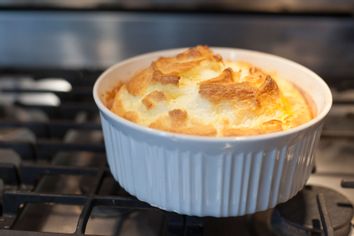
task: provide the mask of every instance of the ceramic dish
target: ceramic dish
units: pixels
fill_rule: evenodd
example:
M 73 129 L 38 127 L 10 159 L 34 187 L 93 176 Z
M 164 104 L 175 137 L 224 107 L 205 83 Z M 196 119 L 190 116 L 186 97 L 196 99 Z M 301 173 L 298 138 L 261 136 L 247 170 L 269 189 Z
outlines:
M 311 172 L 315 151 L 321 132 L 323 120 L 331 108 L 332 98 L 329 88 L 320 77 L 308 69 L 296 63 L 280 57 L 259 52 L 229 48 L 212 48 L 215 53 L 219 53 L 224 58 L 234 60 L 243 60 L 270 71 L 276 71 L 280 78 L 289 80 L 305 92 L 313 101 L 317 115 L 310 121 L 295 128 L 280 132 L 246 137 L 201 137 L 170 133 L 144 127 L 126 120 L 118 116 L 105 107 L 102 100 L 102 95 L 113 88 L 119 81 L 126 81 L 137 71 L 148 66 L 154 60 L 162 56 L 173 56 L 186 49 L 177 49 L 154 52 L 129 59 L 114 65 L 105 71 L 96 82 L 94 88 L 94 98 L 100 112 L 109 167 L 114 177 L 124 189 L 141 200 L 163 209 L 189 215 L 222 217 L 243 215 L 265 210 L 289 199 L 302 189 Z

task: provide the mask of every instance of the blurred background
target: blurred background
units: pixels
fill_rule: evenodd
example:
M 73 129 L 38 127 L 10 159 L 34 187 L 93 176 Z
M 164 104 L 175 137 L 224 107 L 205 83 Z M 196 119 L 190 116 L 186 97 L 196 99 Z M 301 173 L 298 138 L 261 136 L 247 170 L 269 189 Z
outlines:
M 27 67 L 76 68 L 101 69 L 125 58 L 142 53 L 162 49 L 193 46 L 199 44 L 206 44 L 211 46 L 232 47 L 251 49 L 272 53 L 294 60 L 312 69 L 329 81 L 341 79 L 350 80 L 354 77 L 354 0 L 311 0 L 307 1 L 291 0 L 250 1 L 230 0 L 141 0 L 134 1 L 124 0 L 35 0 L 31 1 L 15 0 L 0 0 L 0 67 Z

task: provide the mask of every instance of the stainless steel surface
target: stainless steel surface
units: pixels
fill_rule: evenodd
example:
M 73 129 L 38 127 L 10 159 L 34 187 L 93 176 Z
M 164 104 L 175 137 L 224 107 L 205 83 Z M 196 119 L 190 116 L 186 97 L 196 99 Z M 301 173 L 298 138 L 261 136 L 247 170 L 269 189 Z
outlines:
M 161 0 L 122 0 L 118 1 L 114 0 L 78 0 L 74 1 L 70 0 L 38 0 L 34 1 L 26 0 L 0 0 L 0 7 L 47 7 L 67 9 L 121 9 L 149 9 L 154 10 L 163 8 L 166 9 L 201 10 L 205 9 L 214 10 L 254 11 L 278 13 L 281 12 L 321 12 L 344 13 L 349 13 L 353 11 L 353 1 L 349 0 L 336 0 L 338 1 L 324 0 L 296 1 L 292 0 L 270 0 L 266 1 L 260 0 L 247 1 L 239 0 L 171 0 L 167 1 Z
M 349 17 L 296 17 L 217 15 L 165 14 L 145 13 L 147 14 L 96 12 L 82 12 L 78 13 L 68 12 L 11 12 L 1 11 L 0 16 L 0 66 L 47 66 L 63 68 L 104 68 L 125 58 L 146 52 L 163 49 L 192 46 L 198 44 L 206 44 L 214 46 L 248 48 L 268 52 L 294 60 L 314 70 L 327 78 L 354 78 L 354 72 L 352 68 L 354 58 L 354 19 Z

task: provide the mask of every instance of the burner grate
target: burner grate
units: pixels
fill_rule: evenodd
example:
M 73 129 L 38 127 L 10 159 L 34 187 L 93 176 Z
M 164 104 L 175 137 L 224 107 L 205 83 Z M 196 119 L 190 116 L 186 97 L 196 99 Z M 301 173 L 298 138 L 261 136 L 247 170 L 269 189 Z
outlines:
M 296 196 L 287 202 L 280 204 L 275 208 L 271 223 L 280 235 L 321 235 L 330 236 L 339 235 L 347 236 L 351 229 L 351 220 L 353 216 L 353 207 L 349 201 L 342 195 L 328 188 L 313 186 L 306 186 L 303 191 L 299 192 Z
M 45 78 L 61 78 L 71 84 L 72 89 L 67 91 L 59 91 L 54 88 L 21 87 L 21 82 L 18 87 L 4 88 L 0 87 L 0 93 L 10 96 L 12 104 L 0 104 L 0 149 L 12 150 L 12 153 L 0 154 L 0 235 L 52 236 L 73 235 L 100 235 L 93 225 L 100 221 L 120 220 L 113 225 L 115 235 L 131 235 L 127 231 L 127 225 L 140 224 L 134 228 L 142 228 L 149 226 L 154 235 L 228 235 L 226 228 L 236 234 L 250 236 L 254 234 L 251 229 L 249 216 L 235 218 L 217 219 L 208 217 L 204 218 L 184 216 L 160 210 L 140 201 L 127 193 L 114 181 L 107 166 L 104 154 L 104 145 L 97 110 L 92 99 L 91 90 L 93 83 L 101 72 L 100 70 L 41 70 L 7 69 L 1 71 L 0 80 L 10 77 L 19 81 L 24 77 L 32 79 L 34 84 Z M 42 204 L 55 207 L 62 205 L 72 207 L 78 207 L 77 220 L 74 224 L 74 230 L 69 232 L 37 230 L 27 226 L 20 226 L 29 214 L 30 210 Z M 344 142 L 347 150 L 354 139 L 354 130 L 350 124 L 352 120 L 353 99 L 336 93 L 334 106 L 345 112 L 339 114 L 335 113 L 331 114 L 329 121 L 338 125 L 326 125 L 321 139 L 329 143 L 326 147 L 330 147 L 333 143 Z M 13 99 L 12 95 L 31 94 L 39 95 L 50 93 L 58 98 L 59 104 L 32 104 L 24 99 L 20 100 Z M 349 174 L 347 179 L 343 179 L 342 188 L 354 188 Z M 318 226 L 331 225 L 323 213 Z M 323 200 L 319 194 L 317 204 L 325 212 L 327 208 L 322 208 Z M 16 135 L 1 137 L 2 132 L 12 132 L 17 131 Z M 327 227 L 326 235 L 332 235 L 331 227 Z M 134 235 L 146 235 L 146 231 Z M 346 125 L 340 126 L 344 120 Z M 2 156 L 8 156 L 5 161 Z
M 164 223 L 159 231 L 167 232 L 167 235 L 190 235 L 199 232 L 193 224 L 188 221 L 188 217 L 162 211 L 138 200 L 125 192 L 112 178 L 106 164 L 102 135 L 97 138 L 97 132 L 101 134 L 101 127 L 98 121 L 97 109 L 93 103 L 91 89 L 100 71 L 14 70 L 6 70 L 6 76 L 0 76 L 0 80 L 5 77 L 13 77 L 14 80 L 28 77 L 35 81 L 39 81 L 43 78 L 65 78 L 72 86 L 71 91 L 59 91 L 33 87 L 22 87 L 21 82 L 18 87 L 6 88 L 0 88 L 1 93 L 6 95 L 37 94 L 51 93 L 59 98 L 60 104 L 41 105 L 32 104 L 24 99 L 14 102 L 9 106 L 18 109 L 20 115 L 35 110 L 45 114 L 42 119 L 15 117 L 6 117 L 7 108 L 10 104 L 0 104 L 0 111 L 6 116 L 0 119 L 0 131 L 22 130 L 18 135 L 14 135 L 7 138 L 0 139 L 0 149 L 7 149 L 14 150 L 20 161 L 19 163 L 3 163 L 0 159 L 0 177 L 5 184 L 5 191 L 1 195 L 0 204 L 2 208 L 0 212 L 0 235 L 34 235 L 38 236 L 57 235 L 96 235 L 90 221 L 95 221 L 99 215 L 106 220 L 113 208 L 120 212 L 124 212 L 124 217 L 128 218 L 140 211 L 142 215 L 152 216 Z M 69 232 L 37 230 L 34 226 L 25 225 L 28 212 L 32 209 L 40 209 L 43 204 L 49 206 L 71 206 L 80 208 L 74 232 Z M 62 184 L 58 179 L 73 185 L 69 189 L 50 192 Z M 124 231 L 124 226 L 114 226 L 119 230 Z M 18 139 L 25 134 L 30 137 Z M 130 220 L 121 220 L 121 225 Z M 47 185 L 57 185 L 50 189 Z M 139 222 L 134 219 L 129 222 Z
M 12 149 L 19 153 L 23 159 L 27 160 L 31 159 L 32 160 L 47 158 L 51 156 L 55 153 L 61 151 L 84 151 L 100 153 L 104 152 L 104 144 L 89 144 L 91 145 L 76 143 L 63 143 L 59 141 L 49 141 L 41 140 L 34 143 L 29 143 L 13 141 L 0 141 L 0 148 L 8 149 Z
M 37 174 L 35 169 L 45 172 L 47 170 L 46 174 L 71 174 L 95 176 L 95 180 L 92 186 L 91 191 L 85 194 L 76 195 L 28 192 L 13 190 L 15 191 L 6 191 L 3 196 L 3 216 L 4 216 L 0 222 L 0 231 L 2 235 L 34 235 L 33 232 L 13 229 L 9 227 L 15 223 L 16 217 L 26 204 L 44 203 L 53 204 L 78 205 L 82 206 L 82 210 L 78 220 L 77 226 L 74 233 L 65 235 L 86 235 L 85 231 L 89 219 L 93 209 L 99 206 L 127 209 L 161 211 L 149 205 L 140 201 L 133 197 L 129 196 L 125 197 L 119 196 L 102 196 L 98 194 L 100 188 L 103 180 L 110 173 L 105 167 L 101 168 L 77 168 L 73 167 L 68 169 L 57 167 L 46 168 L 46 167 L 32 167 L 24 167 L 22 172 L 34 173 Z M 192 223 L 190 228 L 185 230 L 186 218 L 172 213 L 162 213 L 168 218 L 171 230 L 171 232 L 185 232 L 177 235 L 190 235 L 196 232 L 196 228 Z M 47 232 L 36 232 L 36 236 L 62 235 L 64 234 L 55 234 Z M 81 172 L 74 172 L 78 170 Z
M 334 231 L 326 205 L 326 202 L 325 197 L 323 193 L 319 193 L 316 197 L 318 207 L 321 221 L 321 225 L 322 225 L 325 236 L 335 236 Z
M 101 129 L 100 125 L 96 122 L 74 123 L 70 120 L 64 121 L 66 120 L 53 120 L 49 122 L 47 121 L 39 122 L 31 121 L 33 122 L 10 121 L 5 120 L 0 122 L 0 128 L 25 128 L 30 130 L 38 137 L 52 137 L 61 138 L 67 131 L 72 130 L 99 130 Z

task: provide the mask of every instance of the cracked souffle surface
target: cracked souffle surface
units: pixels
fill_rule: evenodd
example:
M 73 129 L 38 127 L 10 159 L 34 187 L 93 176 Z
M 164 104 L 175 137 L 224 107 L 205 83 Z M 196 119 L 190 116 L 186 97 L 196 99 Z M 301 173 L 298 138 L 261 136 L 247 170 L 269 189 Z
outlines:
M 177 133 L 204 136 L 240 136 L 255 135 L 283 131 L 300 125 L 312 119 L 314 115 L 306 95 L 289 81 L 277 77 L 276 72 L 267 72 L 265 68 L 259 68 L 246 61 L 233 61 L 225 60 L 206 46 L 195 46 L 173 57 L 162 57 L 152 62 L 150 66 L 139 71 L 127 82 L 118 84 L 104 95 L 105 104 L 114 113 L 126 119 L 141 125 L 156 129 Z

